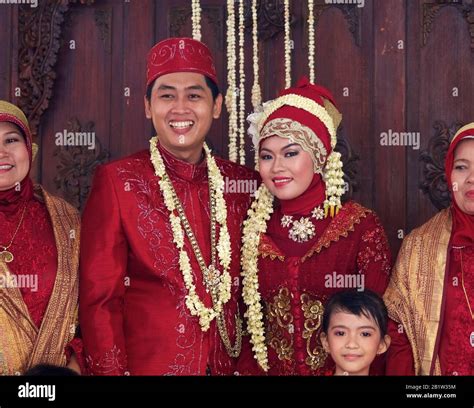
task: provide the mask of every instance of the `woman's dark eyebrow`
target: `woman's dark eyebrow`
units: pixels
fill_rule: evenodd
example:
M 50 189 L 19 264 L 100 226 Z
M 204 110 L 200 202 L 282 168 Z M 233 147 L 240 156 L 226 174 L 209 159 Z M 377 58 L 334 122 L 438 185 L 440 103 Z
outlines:
M 9 131 L 5 133 L 3 134 L 5 135 L 17 135 L 21 136 L 21 135 L 20 131 L 12 130 L 13 131 Z
M 291 147 L 298 146 L 300 145 L 297 143 L 293 143 L 288 145 L 287 145 L 280 149 L 280 151 L 282 151 Z M 266 150 L 267 151 L 271 153 L 273 153 L 272 150 L 271 150 L 267 148 L 261 148 L 260 151 Z
M 300 146 L 299 145 L 298 143 L 292 143 L 282 148 L 280 151 L 282 151 L 288 148 L 296 146 Z

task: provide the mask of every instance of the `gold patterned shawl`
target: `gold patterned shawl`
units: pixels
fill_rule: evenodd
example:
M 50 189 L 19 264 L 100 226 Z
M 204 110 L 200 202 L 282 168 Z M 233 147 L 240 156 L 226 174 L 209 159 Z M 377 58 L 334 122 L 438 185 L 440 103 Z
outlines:
M 0 288 L 0 375 L 9 375 L 20 374 L 36 364 L 44 363 L 62 366 L 66 365 L 66 359 L 64 349 L 66 345 L 74 336 L 77 324 L 78 292 L 78 275 L 80 232 L 80 220 L 78 211 L 61 199 L 48 194 L 42 187 L 36 186 L 35 191 L 45 203 L 52 222 L 58 257 L 58 269 L 53 291 L 46 310 L 41 326 L 37 328 L 30 317 L 27 307 L 24 302 L 19 288 Z M 7 264 L 0 260 L 0 274 L 5 279 L 9 272 Z
M 414 359 L 416 375 L 441 375 L 439 359 L 435 354 L 436 342 L 438 336 L 444 287 L 448 247 L 451 234 L 452 220 L 450 209 L 441 211 L 426 223 L 408 235 L 403 242 L 396 264 L 392 273 L 391 280 L 384 296 L 390 317 L 397 322 L 402 324 L 411 346 Z M 431 374 L 432 363 L 434 359 L 434 370 Z

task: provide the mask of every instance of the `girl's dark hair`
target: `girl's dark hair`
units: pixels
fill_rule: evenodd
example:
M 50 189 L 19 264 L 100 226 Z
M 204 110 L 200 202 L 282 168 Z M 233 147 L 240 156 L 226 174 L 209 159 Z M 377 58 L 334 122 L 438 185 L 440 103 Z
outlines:
M 23 374 L 25 376 L 78 376 L 78 373 L 66 367 L 57 366 L 53 365 L 45 364 L 40 364 L 32 367 Z
M 212 95 L 214 101 L 215 101 L 220 92 L 220 91 L 216 83 L 212 80 L 206 76 L 205 77 L 206 83 L 209 88 L 210 88 Z M 146 93 L 146 97 L 149 102 L 151 99 L 152 89 L 156 80 L 154 80 L 147 88 Z
M 369 290 L 359 291 L 357 289 L 338 292 L 331 296 L 326 305 L 323 316 L 322 331 L 327 334 L 329 326 L 331 315 L 337 312 L 347 312 L 359 316 L 363 315 L 368 318 L 373 318 L 380 330 L 382 338 L 387 334 L 388 316 L 387 309 L 381 297 L 373 291 Z

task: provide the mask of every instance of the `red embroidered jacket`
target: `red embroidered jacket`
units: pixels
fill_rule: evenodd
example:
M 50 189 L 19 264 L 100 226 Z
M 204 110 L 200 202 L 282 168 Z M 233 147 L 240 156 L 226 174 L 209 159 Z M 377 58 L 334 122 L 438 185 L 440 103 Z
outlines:
M 144 151 L 98 168 L 83 218 L 80 291 L 80 319 L 85 351 L 90 373 L 102 375 L 203 375 L 207 373 L 225 375 L 235 373 L 235 360 L 229 357 L 223 345 L 214 320 L 206 333 L 202 331 L 197 317 L 191 316 L 185 304 L 186 290 L 178 262 L 179 254 L 174 243 L 169 218 L 148 151 Z M 235 319 L 240 291 L 240 247 L 241 227 L 251 200 L 250 192 L 257 187 L 256 172 L 222 159 L 215 158 L 226 183 L 224 195 L 228 213 L 227 223 L 232 245 L 232 259 L 230 271 L 232 278 L 232 298 L 225 306 L 225 319 L 232 345 L 235 340 Z M 210 230 L 208 177 L 206 161 L 193 165 L 178 160 L 159 146 L 170 178 L 181 201 L 206 263 L 210 264 Z M 210 296 L 204 289 L 201 271 L 186 237 L 185 245 L 190 258 L 197 292 L 207 307 L 211 306 Z
M 385 233 L 376 215 L 371 211 L 354 202 L 347 202 L 335 218 L 323 220 L 316 226 L 317 236 L 309 243 L 308 250 L 300 256 L 294 254 L 300 250 L 301 243 L 295 243 L 283 253 L 275 242 L 286 238 L 288 231 L 279 225 L 281 214 L 276 210 L 269 222 L 267 233 L 261 237 L 259 249 L 259 282 L 266 318 L 266 330 L 269 366 L 269 375 L 323 375 L 334 370 L 334 364 L 323 348 L 319 339 L 325 303 L 332 293 L 352 286 L 368 288 L 382 295 L 387 287 L 391 268 L 391 257 Z M 241 360 L 240 369 L 244 372 L 250 372 L 247 356 Z M 383 365 L 383 361 L 377 361 L 375 366 Z M 374 371 L 381 374 L 382 366 Z

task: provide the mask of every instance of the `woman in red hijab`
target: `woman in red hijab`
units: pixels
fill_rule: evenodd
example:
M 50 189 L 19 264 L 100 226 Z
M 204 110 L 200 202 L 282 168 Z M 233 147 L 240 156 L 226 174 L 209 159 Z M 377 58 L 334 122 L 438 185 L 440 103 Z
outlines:
M 80 223 L 77 211 L 63 200 L 49 194 L 40 186 L 34 186 L 30 178 L 30 172 L 34 155 L 31 132 L 25 115 L 19 108 L 5 101 L 0 101 L 0 375 L 18 375 L 39 364 L 67 366 L 78 371 L 82 343 L 78 340 L 73 340 L 76 328 L 78 300 L 78 266 Z
M 387 361 L 387 374 L 396 375 L 474 375 L 474 172 L 474 121 L 460 129 L 451 142 L 446 159 L 446 176 L 452 196 L 451 208 L 443 210 L 405 238 L 388 288 L 384 298 L 392 319 L 391 326 L 392 344 Z
M 255 357 L 261 369 L 272 375 L 322 375 L 333 372 L 334 364 L 323 348 L 320 339 L 321 325 L 325 302 L 331 294 L 344 289 L 372 290 L 382 295 L 388 283 L 390 268 L 390 254 L 384 230 L 375 214 L 370 210 L 353 201 L 341 203 L 344 187 L 341 155 L 334 151 L 336 144 L 336 132 L 341 119 L 332 96 L 325 88 L 311 84 L 304 77 L 295 87 L 287 89 L 276 99 L 265 104 L 262 112 L 251 115 L 253 142 L 259 153 L 259 171 L 263 182 L 244 224 L 242 257 L 243 281 L 243 297 L 248 309 L 246 315 Z M 247 374 L 246 359 L 242 357 L 242 373 Z

